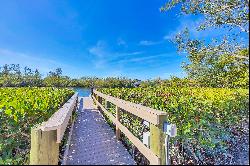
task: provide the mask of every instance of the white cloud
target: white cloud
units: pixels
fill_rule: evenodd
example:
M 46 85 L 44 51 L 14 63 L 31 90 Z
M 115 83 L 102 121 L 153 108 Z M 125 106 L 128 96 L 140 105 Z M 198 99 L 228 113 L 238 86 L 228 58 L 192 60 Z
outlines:
M 103 41 L 99 40 L 95 46 L 90 48 L 89 51 L 90 53 L 96 56 L 101 57 L 107 56 L 106 45 L 107 44 Z
M 146 46 L 156 45 L 161 43 L 163 41 L 151 41 L 147 40 L 143 40 L 139 42 L 139 45 Z
M 175 32 L 168 33 L 170 34 L 164 36 L 163 39 L 166 40 L 170 40 L 171 41 L 177 33 L 178 32 L 173 31 Z
M 129 56 L 138 55 L 143 53 L 143 51 L 134 51 L 134 52 L 120 53 L 116 52 L 115 55 L 116 59 L 118 57 L 124 57 Z
M 133 62 L 140 63 L 141 63 L 141 62 L 145 64 L 148 63 L 154 63 L 160 59 L 158 58 L 165 57 L 172 57 L 176 55 L 172 53 L 162 53 L 164 54 L 159 54 L 147 56 L 135 57 L 128 58 L 116 61 L 115 63 L 117 63 L 124 64 Z
M 144 62 L 148 60 L 158 58 L 164 55 L 165 54 L 159 54 L 161 55 L 157 55 L 147 56 L 135 58 L 129 59 L 128 58 L 127 62 L 139 62 L 143 61 Z

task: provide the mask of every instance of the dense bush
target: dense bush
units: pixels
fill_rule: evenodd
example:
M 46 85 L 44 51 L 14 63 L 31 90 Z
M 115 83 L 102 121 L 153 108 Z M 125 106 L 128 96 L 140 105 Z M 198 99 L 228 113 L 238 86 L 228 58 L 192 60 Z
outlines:
M 31 127 L 44 121 L 48 120 L 49 117 L 75 93 L 71 90 L 67 89 L 47 88 L 0 88 L 0 136 L 0 164 L 28 164 L 29 153 L 30 147 L 30 135 Z
M 233 126 L 245 119 L 248 119 L 249 107 L 249 93 L 247 89 L 233 89 L 211 88 L 188 88 L 166 87 L 150 88 L 130 88 L 98 89 L 103 93 L 129 101 L 157 109 L 168 113 L 168 118 L 166 120 L 177 125 L 178 129 L 178 135 L 172 141 L 171 153 L 172 155 L 172 162 L 175 164 L 185 164 L 189 163 L 198 164 L 215 164 L 215 160 L 225 157 L 225 155 L 234 138 L 233 134 L 230 129 Z M 131 118 L 123 117 L 122 121 L 127 123 L 126 126 L 131 123 L 134 126 L 129 128 L 137 137 L 141 138 L 142 131 L 141 123 L 136 122 L 132 122 Z

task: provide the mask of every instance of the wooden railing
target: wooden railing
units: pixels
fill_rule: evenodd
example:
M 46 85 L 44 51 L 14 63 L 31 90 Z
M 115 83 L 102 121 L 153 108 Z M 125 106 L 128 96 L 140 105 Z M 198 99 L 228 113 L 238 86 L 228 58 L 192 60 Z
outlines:
M 44 122 L 39 126 L 35 128 L 32 128 L 31 133 L 31 141 L 30 160 L 30 164 L 33 165 L 58 165 L 59 153 L 59 144 L 60 144 L 69 121 L 72 117 L 72 113 L 75 109 L 77 105 L 78 95 L 78 93 L 75 93 L 61 108 L 50 117 L 48 121 Z
M 101 93 L 96 90 L 92 90 L 92 97 L 94 101 L 100 110 L 107 114 L 116 126 L 116 136 L 119 140 L 121 132 L 132 142 L 145 157 L 149 160 L 151 165 L 166 165 L 166 155 L 164 141 L 166 136 L 163 131 L 164 122 L 167 118 L 166 112 L 164 112 L 150 108 L 137 104 L 122 100 L 105 94 Z M 149 122 L 150 124 L 150 148 L 147 147 L 123 125 L 121 124 L 120 119 L 120 111 L 122 111 L 124 110 L 138 117 Z M 109 103 L 115 104 L 116 108 L 116 118 L 108 111 Z M 105 102 L 105 106 L 102 105 L 102 100 L 106 101 Z

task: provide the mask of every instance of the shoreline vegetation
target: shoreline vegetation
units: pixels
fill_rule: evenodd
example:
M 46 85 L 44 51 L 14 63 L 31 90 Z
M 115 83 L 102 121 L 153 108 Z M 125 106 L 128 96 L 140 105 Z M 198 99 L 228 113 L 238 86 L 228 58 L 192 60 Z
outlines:
M 93 77 L 86 76 L 79 78 L 71 78 L 62 74 L 63 73 L 61 68 L 58 68 L 53 71 L 50 71 L 44 78 L 38 69 L 33 70 L 28 67 L 21 68 L 19 64 L 6 64 L 0 67 L 0 87 L 70 87 L 93 88 L 123 88 L 146 87 L 154 87 L 158 86 L 165 87 L 170 87 L 174 86 L 181 87 L 199 87 L 222 88 L 236 88 L 249 89 L 249 79 L 248 74 L 245 75 L 243 81 L 241 77 L 233 79 L 236 81 L 227 80 L 229 81 L 223 85 L 222 81 L 225 82 L 225 79 L 221 77 L 220 80 L 213 80 L 213 78 L 208 78 L 203 81 L 197 80 L 190 77 L 179 78 L 175 76 L 172 76 L 168 79 L 163 79 L 159 77 L 154 79 L 141 80 L 137 79 L 132 79 L 125 77 L 111 77 L 101 78 L 93 76 Z

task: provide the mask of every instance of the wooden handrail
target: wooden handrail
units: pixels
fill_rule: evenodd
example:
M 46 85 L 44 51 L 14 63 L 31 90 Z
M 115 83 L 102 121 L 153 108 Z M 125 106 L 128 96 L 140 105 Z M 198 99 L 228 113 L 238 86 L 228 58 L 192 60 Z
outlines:
M 122 109 L 126 110 L 126 111 L 131 113 L 136 116 L 149 122 L 156 125 L 160 124 L 160 117 L 163 116 L 167 116 L 167 113 L 165 112 L 154 109 L 137 104 L 117 98 L 107 95 L 97 91 L 98 90 L 93 90 L 93 93 L 101 97 L 117 106 Z
M 136 137 L 124 126 L 109 112 L 103 107 L 101 103 L 100 103 L 94 98 L 93 98 L 96 103 L 110 118 L 117 126 L 129 139 L 137 148 L 138 146 L 139 151 L 144 154 L 146 158 L 150 159 L 154 163 L 159 164 L 159 158 L 147 147 Z
M 59 142 L 60 144 L 62 139 L 70 118 L 74 109 L 77 105 L 78 93 L 75 93 L 61 108 L 50 117 L 48 121 L 42 123 L 39 127 L 33 128 L 31 130 L 31 141 L 30 160 L 30 164 L 33 165 L 56 165 L 58 164 L 59 154 Z
M 60 143 L 62 139 L 67 126 L 69 120 L 72 114 L 72 112 L 74 108 L 76 105 L 78 94 L 79 93 L 75 93 L 64 105 L 49 118 L 48 121 L 41 123 L 43 124 L 39 127 L 42 131 L 57 130 L 57 143 Z
M 119 139 L 120 131 L 124 133 L 125 135 L 138 149 L 150 162 L 150 164 L 155 165 L 163 165 L 166 163 L 165 156 L 165 147 L 164 143 L 165 135 L 163 132 L 163 124 L 167 117 L 167 113 L 150 108 L 137 104 L 122 100 L 102 93 L 96 90 L 92 90 L 92 97 L 94 101 L 98 106 L 98 108 L 108 115 L 111 120 L 115 123 L 116 127 L 116 133 L 117 139 Z M 124 126 L 121 123 L 119 119 L 119 115 L 113 116 L 107 109 L 108 102 L 113 103 L 116 107 L 116 114 L 119 114 L 119 110 L 124 110 L 146 121 L 150 122 L 150 148 L 147 147 L 136 137 Z M 105 101 L 105 108 L 102 104 L 102 99 L 106 100 Z

